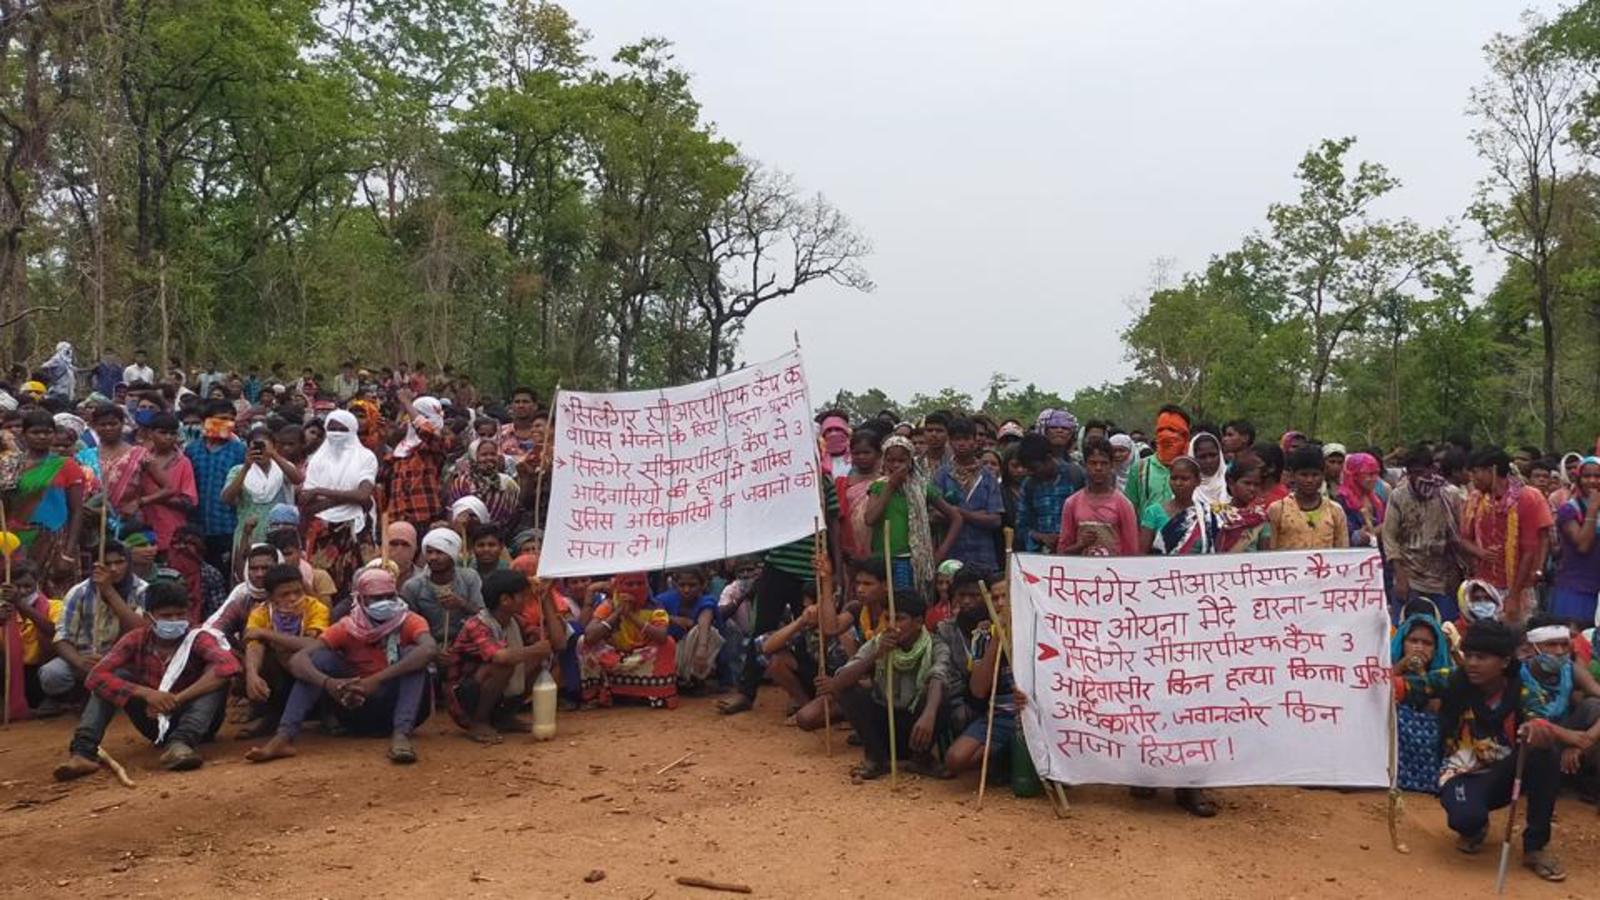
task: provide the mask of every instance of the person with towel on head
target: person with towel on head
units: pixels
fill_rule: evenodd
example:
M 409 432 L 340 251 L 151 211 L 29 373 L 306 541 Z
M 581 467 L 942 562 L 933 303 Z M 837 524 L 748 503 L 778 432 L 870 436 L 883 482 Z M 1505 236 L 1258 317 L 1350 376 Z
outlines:
M 457 562 L 464 546 L 459 534 L 447 528 L 434 528 L 424 536 L 422 543 L 426 571 L 408 580 L 401 588 L 400 595 L 412 611 L 424 618 L 436 642 L 441 646 L 451 646 L 467 618 L 483 608 L 481 577 L 476 571 Z M 447 611 L 449 631 L 445 631 Z

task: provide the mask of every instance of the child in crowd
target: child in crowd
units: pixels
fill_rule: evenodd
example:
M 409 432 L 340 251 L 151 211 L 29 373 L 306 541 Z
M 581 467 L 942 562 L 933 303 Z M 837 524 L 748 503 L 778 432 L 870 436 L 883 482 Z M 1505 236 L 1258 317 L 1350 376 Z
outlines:
M 1112 445 L 1106 438 L 1095 436 L 1086 438 L 1083 448 L 1086 483 L 1084 489 L 1073 493 L 1065 499 L 1060 518 L 1060 533 L 1055 549 L 1057 554 L 1091 556 L 1131 556 L 1140 554 L 1137 516 L 1126 496 L 1117 490 Z
M 47 599 L 38 589 L 38 569 L 26 560 L 13 563 L 11 583 L 0 585 L 0 653 L 0 659 L 9 675 L 5 683 L 10 686 L 10 694 L 0 699 L 7 706 L 12 722 L 27 718 L 32 714 L 54 714 L 60 711 L 58 706 L 43 708 L 44 696 L 39 687 L 39 670 L 53 655 L 53 637 L 62 606 L 61 601 Z
M 1326 469 L 1322 451 L 1316 446 L 1307 444 L 1296 448 L 1288 454 L 1287 465 L 1293 493 L 1269 506 L 1267 513 L 1272 535 L 1272 548 L 1279 550 L 1307 550 L 1349 547 L 1349 532 L 1344 510 L 1339 504 L 1328 499 L 1324 492 Z
M 98 751 L 105 731 L 120 708 L 137 730 L 152 742 L 165 745 L 160 764 L 171 772 L 198 768 L 204 761 L 194 748 L 213 736 L 222 723 L 229 680 L 239 672 L 238 660 L 213 633 L 201 629 L 190 634 L 188 595 L 180 583 L 161 580 L 146 593 L 145 606 L 150 623 L 127 631 L 94 667 L 85 683 L 91 693 L 69 745 L 69 758 L 53 771 L 57 780 L 73 780 L 98 770 Z
M 39 673 L 41 688 L 46 697 L 62 701 L 85 681 L 90 671 L 120 638 L 146 625 L 143 614 L 146 583 L 131 573 L 128 551 L 119 543 L 109 541 L 103 553 L 104 563 L 96 563 L 91 578 L 72 587 L 63 598 L 63 610 L 53 636 L 55 658 L 44 664 Z
M 469 737 L 480 743 L 499 743 L 501 732 L 532 732 L 531 723 L 516 713 L 532 684 L 532 674 L 552 657 L 551 644 L 537 631 L 525 632 L 520 615 L 528 600 L 529 578 L 515 570 L 490 571 L 483 584 L 484 607 L 467 620 L 451 649 L 446 691 L 451 716 L 457 724 L 466 729 Z M 554 616 L 554 608 L 546 608 L 544 614 Z
M 669 634 L 676 643 L 676 661 L 679 692 L 687 694 L 701 693 L 714 678 L 724 639 L 717 627 L 717 598 L 708 592 L 704 570 L 696 565 L 674 571 L 671 578 L 672 588 L 655 597 L 655 604 L 667 613 Z
M 891 678 L 895 716 L 896 752 L 911 771 L 936 776 L 943 771 L 933 757 L 935 742 L 944 725 L 944 691 L 950 659 L 944 643 L 934 640 L 924 626 L 925 602 L 915 591 L 896 591 L 896 617 L 891 627 L 864 643 L 849 664 L 829 675 L 816 677 L 817 696 L 837 698 L 863 747 L 865 761 L 852 769 L 852 776 L 865 782 L 888 774 L 890 738 L 887 722 Z M 870 689 L 861 687 L 862 680 L 870 678 Z
M 1148 553 L 1171 556 L 1216 553 L 1220 522 L 1217 513 L 1196 495 L 1201 477 L 1198 462 L 1187 456 L 1178 456 L 1168 467 L 1169 499 L 1146 507 L 1140 518 L 1141 540 Z
M 851 627 L 853 620 L 848 612 L 835 612 L 829 602 L 826 621 L 814 582 L 806 585 L 806 604 L 801 615 L 760 639 L 760 649 L 767 657 L 767 674 L 791 699 L 788 715 L 802 731 L 817 730 L 825 725 L 824 706 L 829 700 L 815 695 L 815 682 L 818 675 L 818 634 L 820 620 L 827 645 L 828 671 L 835 671 L 846 663 L 847 659 L 836 637 Z
M 245 692 L 250 702 L 259 705 L 260 714 L 253 725 L 240 732 L 240 738 L 264 737 L 274 732 L 294 683 L 288 662 L 300 650 L 315 646 L 317 639 L 329 626 L 329 609 L 321 600 L 307 594 L 301 571 L 293 565 L 279 564 L 267 570 L 263 579 L 267 602 L 255 606 L 249 613 L 243 635 L 246 642 L 245 663 Z
M 1228 468 L 1226 481 L 1231 503 L 1217 511 L 1219 518 L 1218 551 L 1226 553 L 1263 551 L 1271 549 L 1271 528 L 1267 521 L 1266 506 L 1262 502 L 1262 480 L 1263 464 L 1255 457 L 1241 454 Z
M 951 689 L 960 691 L 968 713 L 967 721 L 951 726 L 958 735 L 945 753 L 945 769 L 951 774 L 980 768 L 985 754 L 993 749 L 992 759 L 1007 760 L 1017 726 L 1013 696 L 1015 689 L 1010 666 L 1003 658 L 1001 641 L 996 640 L 978 577 L 961 578 L 956 588 L 960 612 L 952 626 L 963 640 L 950 672 L 953 676 Z M 1003 621 L 1009 619 L 1003 596 L 992 598 L 996 605 L 996 613 Z M 988 722 L 988 703 L 991 690 L 996 692 L 992 731 Z M 1087 468 L 1093 442 L 1105 442 L 1105 438 L 1094 437 L 1086 439 L 1084 450 Z M 995 681 L 997 665 L 1000 679 Z M 1125 496 L 1115 494 L 1126 503 Z

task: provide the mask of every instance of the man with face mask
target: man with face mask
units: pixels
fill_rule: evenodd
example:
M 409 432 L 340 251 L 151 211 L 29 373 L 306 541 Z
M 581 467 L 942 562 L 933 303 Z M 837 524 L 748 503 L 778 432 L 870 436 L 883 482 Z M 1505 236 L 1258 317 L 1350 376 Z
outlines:
M 202 630 L 189 637 L 188 594 L 179 583 L 162 581 L 152 585 L 145 597 L 149 623 L 124 635 L 92 670 L 85 684 L 92 694 L 69 746 L 69 758 L 54 770 L 55 779 L 65 781 L 96 772 L 101 738 L 119 708 L 142 735 L 167 747 L 160 760 L 164 768 L 175 772 L 198 768 L 204 761 L 194 748 L 215 734 L 222 721 L 228 681 L 241 670 L 237 659 L 214 634 Z
M 1548 614 L 1539 614 L 1532 619 L 1526 637 L 1526 667 L 1547 695 L 1549 719 L 1564 729 L 1561 767 L 1564 774 L 1583 775 L 1593 768 L 1597 754 L 1593 748 L 1600 742 L 1600 684 L 1586 668 L 1576 665 L 1572 657 L 1572 634 L 1567 624 Z
M 1161 407 L 1156 420 L 1156 454 L 1138 460 L 1128 478 L 1123 490 L 1137 512 L 1156 504 L 1163 503 L 1172 498 L 1169 469 L 1172 462 L 1187 452 L 1190 438 L 1190 416 L 1180 407 L 1171 404 Z
M 353 590 L 355 602 L 349 615 L 322 632 L 316 644 L 298 651 L 289 661 L 289 671 L 296 679 L 274 737 L 262 747 L 250 749 L 245 758 L 253 762 L 264 762 L 295 755 L 294 744 L 304 720 L 325 693 L 335 705 L 334 713 L 340 725 L 354 733 L 390 733 L 389 760 L 397 764 L 410 764 L 417 760 L 411 733 L 428 718 L 428 666 L 438 650 L 424 618 L 407 610 L 405 602 L 396 596 L 394 576 L 382 567 L 362 569 L 356 577 Z

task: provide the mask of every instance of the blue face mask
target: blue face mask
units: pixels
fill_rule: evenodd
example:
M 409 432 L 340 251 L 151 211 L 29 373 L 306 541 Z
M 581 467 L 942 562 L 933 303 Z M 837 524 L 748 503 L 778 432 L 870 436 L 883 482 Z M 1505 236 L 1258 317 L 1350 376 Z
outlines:
M 157 410 L 141 409 L 136 409 L 133 414 L 133 419 L 136 425 L 143 427 L 149 427 L 152 423 L 158 412 Z
M 179 431 L 180 440 L 185 443 L 197 440 L 202 436 L 202 430 L 200 425 L 195 425 L 185 424 L 180 426 Z
M 1566 664 L 1568 659 L 1565 655 L 1538 653 L 1530 661 L 1531 665 L 1539 675 L 1552 677 L 1558 675 Z
M 368 603 L 365 608 L 368 616 L 373 622 L 384 622 L 405 611 L 407 607 L 403 600 L 389 598 Z
M 166 641 L 174 641 L 182 639 L 187 633 L 190 627 L 189 622 L 183 619 L 175 620 L 154 620 L 152 626 L 157 637 Z

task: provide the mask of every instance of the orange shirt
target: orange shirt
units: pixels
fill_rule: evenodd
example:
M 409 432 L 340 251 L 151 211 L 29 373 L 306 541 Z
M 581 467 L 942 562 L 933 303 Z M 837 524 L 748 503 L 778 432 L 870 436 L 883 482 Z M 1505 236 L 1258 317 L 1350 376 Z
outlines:
M 358 641 L 348 630 L 348 620 L 341 620 L 328 628 L 321 635 L 321 642 L 345 657 L 360 677 L 368 677 L 381 671 L 389 666 L 384 649 L 385 640 L 370 644 Z M 424 635 L 429 633 L 427 622 L 419 614 L 407 612 L 405 618 L 397 632 L 399 636 L 399 648 L 402 655 Z

